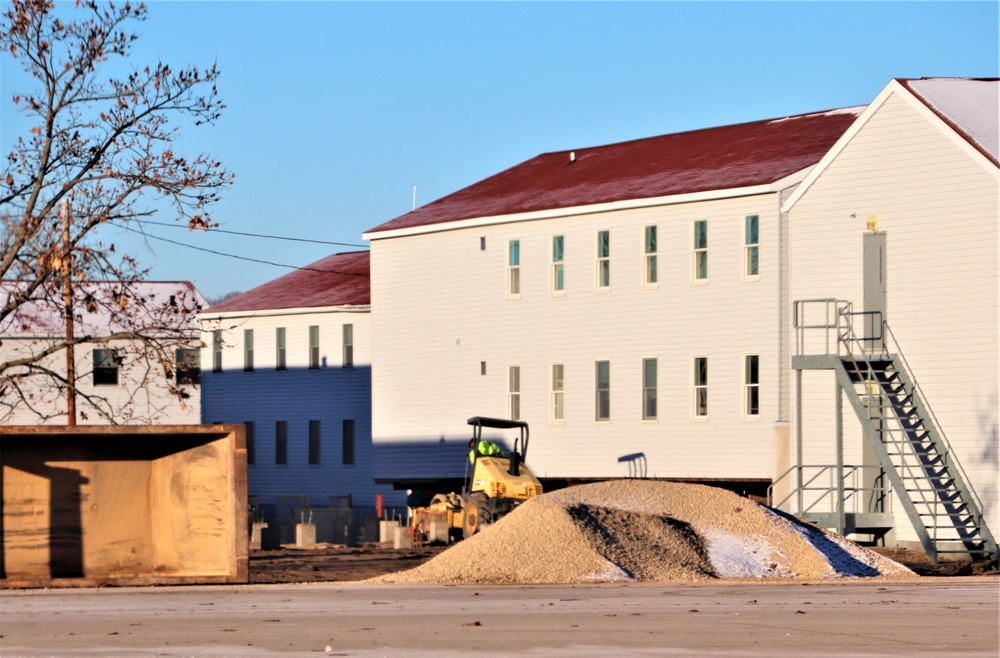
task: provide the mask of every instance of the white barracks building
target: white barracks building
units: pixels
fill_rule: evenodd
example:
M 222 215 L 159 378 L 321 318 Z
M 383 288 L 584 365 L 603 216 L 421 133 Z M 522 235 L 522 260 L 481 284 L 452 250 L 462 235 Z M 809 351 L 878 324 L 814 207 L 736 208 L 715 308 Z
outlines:
M 915 480 L 888 477 L 913 466 L 889 464 L 896 449 L 864 448 L 875 440 L 886 446 L 894 435 L 925 456 L 916 467 L 924 481 L 933 476 L 929 464 L 962 460 L 968 478 L 955 490 L 950 470 L 929 484 L 938 500 L 957 500 L 944 517 L 955 526 L 963 513 L 979 519 L 931 547 L 991 541 L 980 517 L 998 527 L 997 81 L 893 81 L 872 105 L 699 130 L 609 145 L 542 154 L 371 230 L 372 371 L 372 433 L 375 479 L 402 488 L 455 487 L 462 477 L 471 415 L 524 419 L 532 429 L 527 464 L 548 485 L 621 477 L 646 477 L 717 484 L 742 493 L 765 496 L 772 481 L 783 508 L 797 512 L 825 497 L 825 523 L 849 533 L 898 541 L 925 539 L 912 523 L 927 511 L 886 491 L 916 487 Z M 894 392 L 890 383 L 905 366 L 882 355 L 884 341 L 838 341 L 839 318 L 862 327 L 888 321 L 932 407 L 941 431 L 921 432 L 931 418 L 868 430 L 870 415 L 927 418 L 927 409 L 906 407 L 915 395 Z M 832 299 L 831 347 L 796 346 L 805 324 L 792 317 L 805 299 Z M 873 230 L 885 251 L 882 302 L 865 299 L 863 250 Z M 955 450 L 917 445 L 928 434 L 946 434 Z M 882 394 L 855 413 L 860 390 Z M 827 491 L 810 491 L 807 480 L 819 472 Z M 863 376 L 836 365 L 857 362 L 860 351 Z M 986 106 L 967 112 L 969 96 Z M 963 504 L 975 489 L 978 507 Z

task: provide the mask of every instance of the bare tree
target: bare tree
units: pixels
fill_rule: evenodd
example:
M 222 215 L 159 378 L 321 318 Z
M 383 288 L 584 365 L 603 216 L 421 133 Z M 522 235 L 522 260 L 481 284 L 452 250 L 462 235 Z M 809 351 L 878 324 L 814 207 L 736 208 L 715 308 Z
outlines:
M 131 66 L 123 77 L 102 77 L 102 69 L 113 58 L 127 63 L 137 36 L 128 25 L 147 19 L 145 5 L 78 2 L 74 11 L 62 5 L 59 14 L 75 14 L 64 23 L 50 0 L 13 0 L 0 23 L 0 53 L 18 61 L 35 82 L 35 88 L 12 96 L 13 105 L 32 119 L 33 127 L 13 146 L 0 180 L 0 279 L 0 417 L 25 407 L 44 420 L 68 413 L 47 403 L 81 393 L 60 356 L 80 344 L 108 346 L 118 363 L 132 368 L 128 405 L 121 405 L 99 391 L 85 392 L 80 417 L 90 412 L 107 422 L 155 421 L 155 404 L 142 411 L 134 396 L 148 396 L 151 386 L 164 387 L 174 398 L 186 398 L 190 384 L 175 372 L 178 347 L 198 340 L 193 318 L 202 300 L 179 289 L 170 293 L 141 284 L 149 270 L 101 238 L 101 227 L 111 225 L 141 231 L 144 218 L 163 208 L 194 231 L 212 226 L 208 208 L 233 181 L 220 162 L 205 154 L 188 157 L 174 151 L 178 119 L 199 125 L 215 121 L 224 107 L 217 95 L 218 67 L 174 69 L 162 62 L 142 68 Z M 71 331 L 53 331 L 46 317 L 72 317 Z M 60 207 L 68 199 L 70 215 L 62 218 Z

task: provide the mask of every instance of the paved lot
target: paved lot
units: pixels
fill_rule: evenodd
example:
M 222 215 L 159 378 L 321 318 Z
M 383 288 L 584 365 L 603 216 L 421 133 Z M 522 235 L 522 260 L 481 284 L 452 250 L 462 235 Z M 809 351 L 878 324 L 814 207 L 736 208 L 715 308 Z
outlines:
M 481 656 L 934 656 L 997 657 L 1000 652 L 1000 579 L 989 577 L 906 582 L 793 584 L 619 585 L 493 587 L 405 587 L 341 584 L 24 591 L 0 592 L 0 655 L 5 656 Z

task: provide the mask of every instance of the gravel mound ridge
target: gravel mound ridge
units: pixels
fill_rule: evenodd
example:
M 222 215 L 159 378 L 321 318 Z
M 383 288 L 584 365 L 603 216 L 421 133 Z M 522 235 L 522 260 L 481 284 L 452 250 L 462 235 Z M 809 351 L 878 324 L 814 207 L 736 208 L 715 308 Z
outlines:
M 779 578 L 809 580 L 844 577 L 916 577 L 908 568 L 825 531 L 799 522 L 725 490 L 700 485 L 634 480 L 615 480 L 566 488 L 532 499 L 495 524 L 414 569 L 379 577 L 368 582 L 411 584 L 561 584 L 612 581 L 691 581 L 720 578 Z

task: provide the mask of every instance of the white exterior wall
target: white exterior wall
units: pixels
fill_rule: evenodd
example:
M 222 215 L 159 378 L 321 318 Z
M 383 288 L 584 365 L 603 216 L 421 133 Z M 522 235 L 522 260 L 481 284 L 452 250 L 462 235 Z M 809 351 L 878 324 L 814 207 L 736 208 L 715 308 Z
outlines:
M 371 416 L 371 315 L 367 309 L 332 308 L 261 312 L 252 316 L 233 312 L 220 317 L 209 312 L 202 315 L 203 422 L 254 423 L 254 463 L 248 465 L 249 494 L 259 496 L 262 504 L 274 503 L 277 495 L 307 495 L 314 506 L 329 506 L 329 497 L 351 494 L 354 506 L 374 506 L 376 494 L 383 494 L 386 506 L 404 505 L 405 494 L 375 484 L 372 473 Z M 343 464 L 343 420 L 355 420 L 354 464 Z M 309 423 L 312 419 L 320 421 L 321 433 L 320 464 L 309 464 Z M 320 369 L 309 370 L 309 326 L 320 326 Z M 287 421 L 287 464 L 276 465 L 276 421 Z M 343 368 L 343 328 L 344 324 L 353 324 L 354 368 Z M 212 329 L 223 330 L 222 373 L 213 373 Z M 276 328 L 286 328 L 286 371 L 276 371 Z M 244 372 L 244 332 L 247 328 L 254 331 L 254 372 Z
M 77 425 L 105 425 L 110 421 L 95 411 L 95 405 L 111 414 L 117 424 L 187 425 L 201 423 L 201 391 L 198 385 L 181 386 L 190 396 L 183 400 L 169 392 L 162 368 L 158 362 L 141 358 L 126 340 L 99 344 L 84 343 L 76 345 L 74 356 L 77 394 Z M 0 417 L 0 422 L 6 425 L 63 425 L 67 424 L 66 395 L 50 386 L 48 378 L 25 378 L 23 387 L 32 407 L 39 413 L 32 411 L 27 404 L 21 403 L 10 413 Z M 125 361 L 119 369 L 117 385 L 95 385 L 93 375 L 93 349 L 117 348 Z M 54 341 L 48 337 L 5 336 L 0 347 L 5 361 L 18 354 L 26 355 L 51 345 Z M 66 369 L 66 351 L 60 351 L 40 361 L 40 365 L 65 375 Z M 93 398 L 93 403 L 88 402 L 87 397 Z
M 507 368 L 513 364 L 521 367 L 521 417 L 532 429 L 527 464 L 542 478 L 604 478 L 630 475 L 622 456 L 643 452 L 646 460 L 645 476 L 665 478 L 770 479 L 779 372 L 778 194 L 763 195 L 449 230 L 372 241 L 372 294 L 374 314 L 373 437 L 377 451 L 376 478 L 461 477 L 471 415 L 507 417 Z M 744 215 L 760 215 L 760 278 L 751 282 L 742 278 Z M 760 354 L 760 416 L 743 419 L 743 358 L 745 354 Z M 692 283 L 693 222 L 708 219 L 709 282 Z M 642 359 L 658 358 L 658 420 L 642 421 Z M 693 418 L 693 359 L 696 355 L 709 357 L 709 418 Z M 611 361 L 611 422 L 595 422 L 595 363 L 598 359 Z M 643 227 L 658 225 L 659 284 L 643 286 Z M 611 230 L 611 289 L 596 290 L 597 231 Z M 506 298 L 507 246 L 510 239 L 521 240 L 521 299 Z M 565 365 L 565 422 L 551 421 L 550 372 L 552 363 Z M 551 238 L 565 235 L 565 294 L 551 293 Z
M 887 235 L 887 320 L 944 431 L 985 507 L 987 522 L 995 534 L 1000 530 L 998 411 L 1000 407 L 998 344 L 998 297 L 998 177 L 996 168 L 953 138 L 899 94 L 892 94 L 791 208 L 791 278 L 793 299 L 832 297 L 853 301 L 857 310 L 862 308 L 862 243 L 866 215 L 878 214 L 880 231 Z M 805 463 L 832 463 L 834 456 L 833 375 L 821 372 L 805 372 L 804 390 Z M 847 462 L 860 461 L 863 431 L 846 399 L 844 409 Z M 900 506 L 896 505 L 900 540 L 915 538 Z

